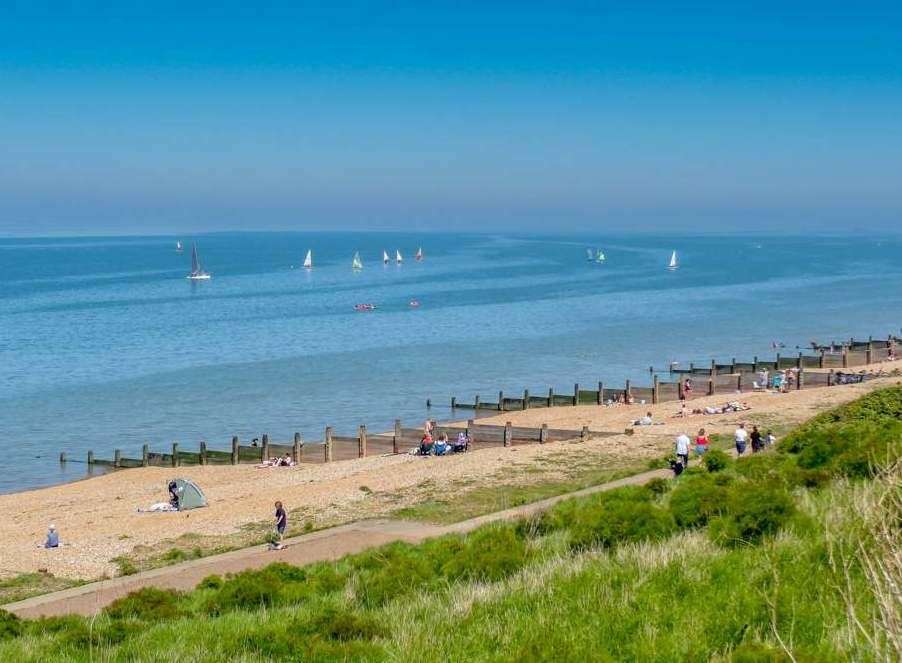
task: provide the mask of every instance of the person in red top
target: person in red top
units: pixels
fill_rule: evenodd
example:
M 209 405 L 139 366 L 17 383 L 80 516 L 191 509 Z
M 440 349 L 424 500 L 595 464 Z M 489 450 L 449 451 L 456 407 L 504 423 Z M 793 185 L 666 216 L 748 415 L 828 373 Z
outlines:
M 709 441 L 704 428 L 700 428 L 698 432 L 695 442 L 696 448 L 696 453 L 700 456 L 705 454 L 708 449 Z

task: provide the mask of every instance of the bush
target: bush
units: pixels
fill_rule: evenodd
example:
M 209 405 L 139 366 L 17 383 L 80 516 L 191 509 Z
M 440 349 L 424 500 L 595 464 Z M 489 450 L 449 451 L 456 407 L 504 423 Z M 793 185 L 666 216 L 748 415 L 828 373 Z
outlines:
M 657 477 L 652 479 L 645 484 L 645 488 L 652 493 L 656 495 L 662 495 L 671 489 L 671 482 L 663 478 Z
M 22 621 L 14 614 L 0 608 L 0 641 L 17 637 L 22 633 L 23 627 Z
M 731 485 L 725 513 L 711 520 L 710 535 L 713 540 L 722 544 L 732 546 L 748 543 L 757 543 L 765 536 L 775 533 L 792 518 L 796 511 L 793 500 L 784 487 L 774 484 L 756 484 L 745 482 Z
M 729 492 L 727 488 L 727 482 L 716 480 L 714 476 L 708 474 L 700 476 L 695 476 L 677 486 L 670 495 L 669 508 L 676 524 L 682 528 L 700 527 L 706 525 L 709 519 L 720 514 L 725 511 Z
M 728 454 L 722 450 L 718 449 L 709 449 L 705 454 L 702 461 L 707 471 L 712 473 L 724 470 L 729 466 L 731 460 Z
M 212 574 L 202 579 L 198 584 L 196 588 L 199 589 L 218 589 L 222 587 L 224 583 L 224 581 L 222 577 L 216 574 Z
M 205 610 L 210 614 L 219 615 L 231 610 L 240 609 L 255 609 L 263 607 L 270 607 L 275 604 L 280 594 L 281 584 L 275 574 L 268 573 L 268 568 L 260 571 L 251 571 L 239 573 L 225 581 L 215 594 L 208 599 L 205 605 Z
M 437 564 L 441 565 L 441 573 L 447 580 L 476 580 L 486 582 L 493 582 L 508 576 L 522 568 L 528 560 L 529 554 L 525 541 L 517 535 L 514 525 L 497 525 L 479 529 L 463 539 L 460 546 L 448 556 L 433 555 Z
M 353 640 L 370 640 L 387 635 L 387 629 L 375 618 L 369 615 L 362 615 L 356 612 L 332 608 L 328 608 L 312 619 L 304 623 L 303 629 L 313 634 L 319 634 L 328 639 L 346 642 Z
M 132 618 L 147 621 L 159 621 L 172 619 L 182 616 L 184 612 L 179 605 L 184 596 L 182 593 L 171 590 L 163 590 L 153 587 L 145 587 L 115 601 L 105 608 L 103 612 L 112 619 L 127 619 Z
M 576 509 L 569 527 L 571 546 L 575 548 L 583 548 L 594 545 L 610 547 L 623 543 L 662 539 L 674 531 L 674 522 L 669 512 L 649 501 L 652 495 L 650 491 L 631 488 L 618 489 L 593 496 Z

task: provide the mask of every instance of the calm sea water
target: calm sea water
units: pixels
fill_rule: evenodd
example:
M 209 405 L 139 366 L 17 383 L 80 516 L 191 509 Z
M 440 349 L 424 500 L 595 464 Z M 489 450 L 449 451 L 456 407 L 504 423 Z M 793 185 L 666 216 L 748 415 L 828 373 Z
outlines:
M 425 398 L 432 397 L 436 417 L 447 417 L 450 395 L 469 400 L 476 392 L 491 401 L 498 391 L 572 390 L 573 382 L 647 383 L 649 364 L 769 354 L 773 339 L 789 345 L 898 331 L 902 320 L 902 242 L 893 238 L 659 237 L 544 237 L 376 234 L 247 233 L 183 237 L 186 253 L 174 252 L 175 237 L 0 239 L 0 491 L 10 491 L 82 477 L 85 465 L 57 463 L 60 449 L 79 459 L 91 448 L 101 457 L 120 447 L 126 455 L 138 454 L 143 442 L 162 450 L 175 441 L 190 450 L 202 439 L 225 449 L 234 433 L 246 440 L 266 432 L 279 441 L 299 430 L 306 439 L 319 439 L 326 424 L 348 435 L 362 422 L 372 430 L 389 430 L 395 416 L 418 424 L 426 414 Z M 185 280 L 193 239 L 213 280 L 197 283 Z M 402 266 L 381 265 L 381 251 L 399 248 L 408 259 Z M 603 266 L 586 262 L 585 248 L 600 245 L 609 259 Z M 314 250 L 315 269 L 310 273 L 298 268 L 308 247 Z M 364 271 L 354 274 L 349 264 L 356 249 L 364 256 Z M 681 269 L 665 270 L 671 249 L 679 250 Z M 356 313 L 352 306 L 365 301 L 379 305 L 375 312 Z M 427 254 L 422 264 L 409 259 L 420 244 Z

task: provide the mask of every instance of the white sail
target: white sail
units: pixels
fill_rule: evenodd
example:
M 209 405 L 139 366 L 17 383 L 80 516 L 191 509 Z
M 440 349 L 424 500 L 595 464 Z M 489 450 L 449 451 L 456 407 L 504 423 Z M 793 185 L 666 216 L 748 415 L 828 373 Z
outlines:
M 419 247 L 415 255 L 415 259 L 418 261 L 422 261 L 424 256 L 423 251 L 421 247 Z
M 677 269 L 678 267 L 677 252 L 674 250 L 671 255 L 668 267 L 668 269 L 673 270 Z
M 302 266 L 306 269 L 312 269 L 313 265 L 312 256 L 312 251 L 308 249 Z
M 359 252 L 355 252 L 352 263 L 352 269 L 357 270 L 361 270 L 363 267 Z
M 390 261 L 390 259 L 388 254 L 384 249 L 383 252 L 383 263 L 387 265 Z
M 595 261 L 599 263 L 603 263 L 606 259 L 605 255 L 603 251 L 599 249 L 596 254 Z
M 587 259 L 587 260 L 591 262 L 595 259 L 594 253 L 592 249 L 588 248 L 586 249 Z
M 201 265 L 197 250 L 196 243 L 192 243 L 192 266 L 191 273 L 186 277 L 192 280 L 206 280 L 211 278 L 210 274 L 204 271 Z
M 181 252 L 183 251 L 183 246 L 181 241 L 179 239 L 176 243 L 176 252 L 182 253 Z
M 402 256 L 399 250 L 396 250 L 396 254 L 395 258 L 397 264 L 402 264 L 403 260 Z

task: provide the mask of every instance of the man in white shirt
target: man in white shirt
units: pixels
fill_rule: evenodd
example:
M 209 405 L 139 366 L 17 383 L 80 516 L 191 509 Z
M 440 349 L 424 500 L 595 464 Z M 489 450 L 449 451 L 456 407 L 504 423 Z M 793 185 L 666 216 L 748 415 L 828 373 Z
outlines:
M 741 423 L 734 433 L 734 438 L 737 454 L 740 456 L 744 454 L 746 447 L 748 437 L 748 433 L 745 429 L 745 424 Z
M 688 462 L 690 442 L 690 438 L 684 433 L 682 433 L 677 436 L 675 443 L 675 448 L 676 454 L 679 460 L 683 465 L 683 467 L 688 467 Z

